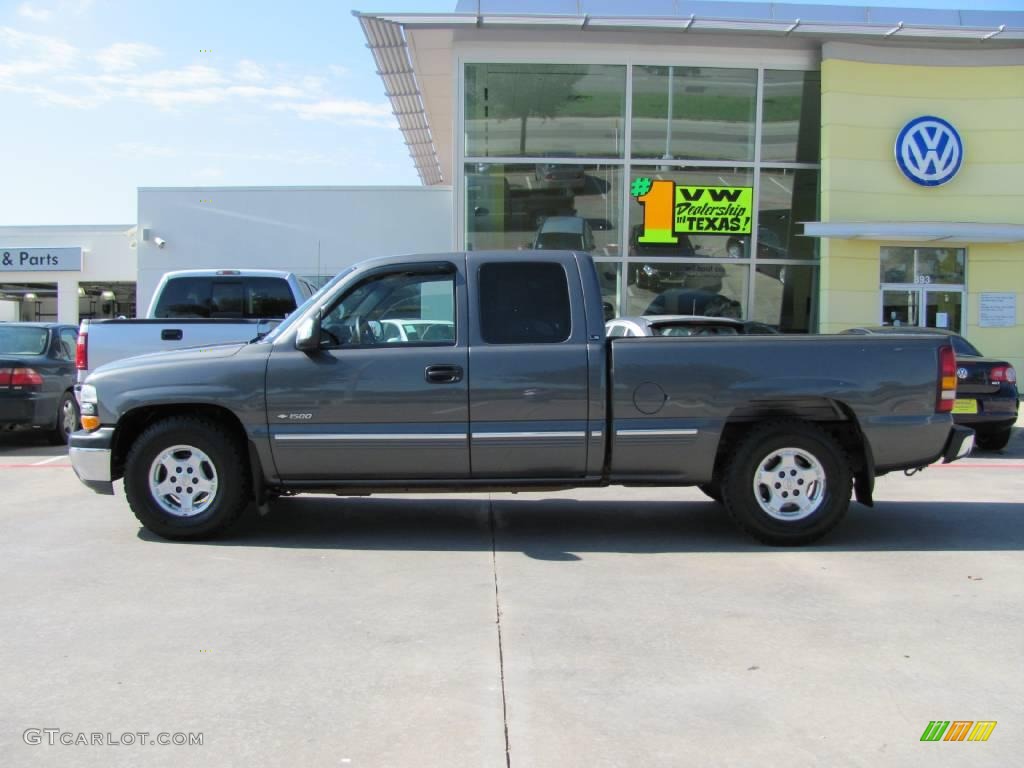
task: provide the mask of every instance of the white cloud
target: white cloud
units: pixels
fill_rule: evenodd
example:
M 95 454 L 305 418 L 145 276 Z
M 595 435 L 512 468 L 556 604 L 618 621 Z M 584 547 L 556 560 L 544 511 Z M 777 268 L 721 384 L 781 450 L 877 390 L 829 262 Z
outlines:
M 53 37 L 23 32 L 9 27 L 0 27 L 0 61 L 5 61 L 0 66 L 0 82 L 14 80 L 58 71 L 69 67 L 76 59 L 78 49 L 63 40 Z
M 388 104 L 347 98 L 330 90 L 325 76 L 269 70 L 252 60 L 241 60 L 232 71 L 204 64 L 193 64 L 174 68 L 150 69 L 147 65 L 162 53 L 158 48 L 143 42 L 116 42 L 84 58 L 74 46 L 60 38 L 28 33 L 4 26 L 0 28 L 0 91 L 29 95 L 47 105 L 89 110 L 111 102 L 139 103 L 170 112 L 230 102 L 248 102 L 255 108 L 289 113 L 302 120 L 392 128 L 397 127 Z M 330 71 L 336 75 L 347 70 L 333 66 Z
M 237 69 L 237 75 L 238 79 L 246 82 L 260 82 L 266 79 L 266 74 L 263 68 L 255 62 L 250 60 L 243 60 L 239 62 Z
M 392 113 L 390 104 L 341 99 L 325 99 L 313 102 L 292 102 L 275 105 L 274 109 L 291 111 L 303 120 L 328 120 L 338 122 L 347 122 L 367 125 L 390 126 L 396 125 Z
M 159 55 L 161 51 L 153 46 L 143 43 L 116 43 L 102 50 L 93 57 L 103 72 L 123 72 L 137 69 L 141 62 Z
M 331 75 L 337 78 L 347 77 L 350 73 L 350 70 L 346 67 L 339 65 L 331 65 L 328 69 Z
M 28 2 L 24 2 L 18 7 L 17 11 L 20 16 L 36 22 L 47 22 L 52 16 L 52 11 L 48 9 L 35 6 Z

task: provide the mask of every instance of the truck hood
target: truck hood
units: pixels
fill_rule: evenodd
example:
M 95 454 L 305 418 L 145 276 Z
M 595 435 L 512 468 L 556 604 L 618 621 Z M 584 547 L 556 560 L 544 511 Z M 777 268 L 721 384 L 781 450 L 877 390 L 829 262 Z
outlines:
M 159 366 L 174 366 L 201 361 L 207 362 L 213 360 L 234 357 L 247 343 L 231 343 L 198 347 L 192 347 L 163 352 L 148 353 L 111 362 L 96 369 L 88 378 L 96 374 L 104 374 L 122 371 Z

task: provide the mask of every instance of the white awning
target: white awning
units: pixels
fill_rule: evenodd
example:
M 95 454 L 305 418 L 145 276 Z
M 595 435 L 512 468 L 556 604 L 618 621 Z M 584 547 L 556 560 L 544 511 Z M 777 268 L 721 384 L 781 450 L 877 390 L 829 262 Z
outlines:
M 1024 225 L 1007 224 L 925 222 L 804 222 L 804 236 L 824 238 L 890 241 L 968 243 L 1005 243 L 1024 242 Z

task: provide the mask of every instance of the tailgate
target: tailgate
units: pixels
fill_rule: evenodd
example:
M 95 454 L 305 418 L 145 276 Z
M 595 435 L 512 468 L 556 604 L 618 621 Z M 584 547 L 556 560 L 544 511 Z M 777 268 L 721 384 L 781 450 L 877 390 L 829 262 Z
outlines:
M 87 327 L 87 340 L 88 368 L 79 371 L 78 382 L 83 382 L 88 373 L 108 363 L 139 355 L 226 343 L 250 341 L 257 336 L 261 322 L 257 320 L 239 320 L 235 319 L 215 320 L 198 319 L 164 320 L 131 320 L 90 321 Z

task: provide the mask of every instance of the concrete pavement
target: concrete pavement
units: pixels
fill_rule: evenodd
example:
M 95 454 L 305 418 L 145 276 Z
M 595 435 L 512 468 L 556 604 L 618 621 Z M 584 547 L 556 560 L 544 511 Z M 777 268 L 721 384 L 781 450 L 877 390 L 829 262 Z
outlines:
M 554 494 L 350 499 L 307 497 L 281 500 L 269 518 L 246 521 L 225 540 L 175 545 L 141 531 L 122 497 L 98 497 L 79 486 L 59 450 L 0 436 L 0 576 L 5 587 L 0 596 L 0 764 L 7 766 L 293 766 L 363 766 L 1013 765 L 1024 748 L 1024 553 L 1024 438 L 1018 434 L 1007 451 L 928 470 L 920 477 L 882 477 L 874 511 L 855 504 L 841 527 L 819 546 L 794 550 L 762 548 L 733 529 L 717 506 L 692 489 L 602 489 Z M 202 732 L 203 746 L 24 744 L 26 728 L 58 728 L 68 733 Z M 921 743 L 921 733 L 933 719 L 999 721 L 986 743 Z

